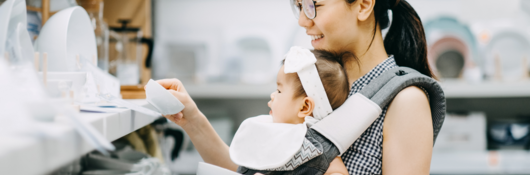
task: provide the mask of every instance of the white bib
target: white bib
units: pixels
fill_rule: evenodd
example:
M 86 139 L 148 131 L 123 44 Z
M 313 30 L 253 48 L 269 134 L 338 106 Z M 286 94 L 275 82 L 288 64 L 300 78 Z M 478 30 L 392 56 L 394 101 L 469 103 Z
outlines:
M 297 124 L 273 123 L 272 116 L 268 115 L 263 115 L 246 119 L 240 126 L 234 137 L 229 149 L 230 157 L 235 164 L 252 169 L 261 170 L 277 168 L 286 164 L 299 150 L 302 146 L 307 130 L 306 123 Z

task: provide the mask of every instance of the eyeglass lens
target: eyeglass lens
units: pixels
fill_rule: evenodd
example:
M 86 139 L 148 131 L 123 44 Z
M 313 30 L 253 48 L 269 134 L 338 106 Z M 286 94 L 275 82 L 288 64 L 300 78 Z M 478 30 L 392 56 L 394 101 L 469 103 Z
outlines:
M 300 15 L 301 9 L 303 7 L 304 12 L 306 16 L 310 19 L 314 19 L 316 17 L 316 13 L 314 1 L 312 0 L 291 0 L 291 6 L 294 14 L 297 19 L 298 19 Z

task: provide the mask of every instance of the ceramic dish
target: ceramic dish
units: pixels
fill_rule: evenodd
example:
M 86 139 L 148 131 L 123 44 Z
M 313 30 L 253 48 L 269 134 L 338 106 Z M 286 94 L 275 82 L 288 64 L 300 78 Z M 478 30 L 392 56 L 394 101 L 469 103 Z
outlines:
M 431 69 L 438 77 L 443 78 L 460 78 L 463 72 L 466 61 L 465 59 L 470 57 L 469 49 L 467 45 L 460 39 L 455 37 L 446 37 L 436 41 L 436 42 L 429 47 L 429 64 L 432 65 Z
M 97 56 L 97 49 L 94 31 L 87 13 L 82 7 L 77 6 L 62 10 L 50 18 L 43 27 L 38 38 L 35 43 L 35 50 L 42 53 L 44 52 L 48 52 L 48 71 L 78 71 L 76 56 L 79 55 L 83 59 L 87 59 L 91 60 L 92 56 Z
M 465 69 L 473 68 L 475 64 L 480 62 L 478 55 L 477 47 L 475 38 L 468 26 L 460 23 L 459 21 L 451 17 L 441 17 L 434 20 L 428 21 L 425 25 L 426 36 L 428 44 L 428 55 L 429 63 L 435 75 L 441 78 L 460 78 Z
M 25 24 L 27 23 L 26 10 L 26 4 L 24 0 L 6 0 L 0 7 L 0 54 L 4 55 L 5 50 L 8 36 L 14 35 L 18 24 L 20 23 Z
M 485 53 L 486 60 L 484 64 L 488 76 L 493 77 L 496 71 L 496 65 L 495 60 L 498 58 L 501 64 L 499 67 L 501 68 L 500 72 L 503 80 L 510 81 L 514 81 L 518 80 L 522 78 L 523 74 L 524 67 L 521 65 L 524 63 L 523 58 L 526 58 L 527 68 L 530 61 L 530 42 L 528 38 L 524 34 L 514 31 L 504 31 L 494 35 L 486 48 Z

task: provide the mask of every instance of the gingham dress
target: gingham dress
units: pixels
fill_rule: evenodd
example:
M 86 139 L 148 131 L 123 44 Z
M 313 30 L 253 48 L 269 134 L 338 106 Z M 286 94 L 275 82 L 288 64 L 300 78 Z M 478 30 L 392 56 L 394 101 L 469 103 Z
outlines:
M 372 124 L 350 147 L 342 156 L 345 165 L 351 175 L 363 175 L 382 174 L 382 154 L 383 132 L 383 124 L 388 106 L 385 106 L 382 111 L 381 115 Z M 382 74 L 384 72 L 392 68 L 397 67 L 393 56 L 391 56 L 378 65 L 369 72 L 354 82 L 351 88 L 349 96 L 360 91 L 375 78 Z

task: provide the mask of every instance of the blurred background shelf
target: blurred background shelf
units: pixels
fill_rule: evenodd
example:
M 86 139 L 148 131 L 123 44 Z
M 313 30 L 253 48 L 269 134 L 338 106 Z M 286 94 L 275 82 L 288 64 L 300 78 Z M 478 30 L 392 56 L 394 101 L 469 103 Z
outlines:
M 517 98 L 526 97 L 530 97 L 530 81 L 510 82 L 506 82 L 488 81 L 477 83 L 471 83 L 463 81 L 442 81 L 441 85 L 445 93 L 446 98 L 504 98 L 514 97 Z
M 474 98 L 530 98 L 530 81 L 509 82 L 487 81 L 476 83 L 472 83 L 464 81 L 442 81 L 441 84 L 447 99 Z M 193 98 L 211 98 L 215 99 L 232 98 L 266 99 L 270 97 L 270 94 L 276 90 L 276 84 L 270 84 L 257 85 L 241 84 L 185 84 L 186 89 Z
M 514 150 L 504 150 L 502 151 L 462 151 L 440 152 L 434 152 L 431 162 L 431 174 L 485 174 L 528 174 L 530 171 L 530 151 Z
M 270 98 L 270 94 L 276 90 L 276 84 L 253 85 L 243 84 L 215 84 L 193 85 L 189 85 L 185 84 L 184 86 L 192 98 L 209 98 L 216 99 L 231 98 L 235 98 L 242 99 L 240 98 L 253 99 L 266 99 Z

